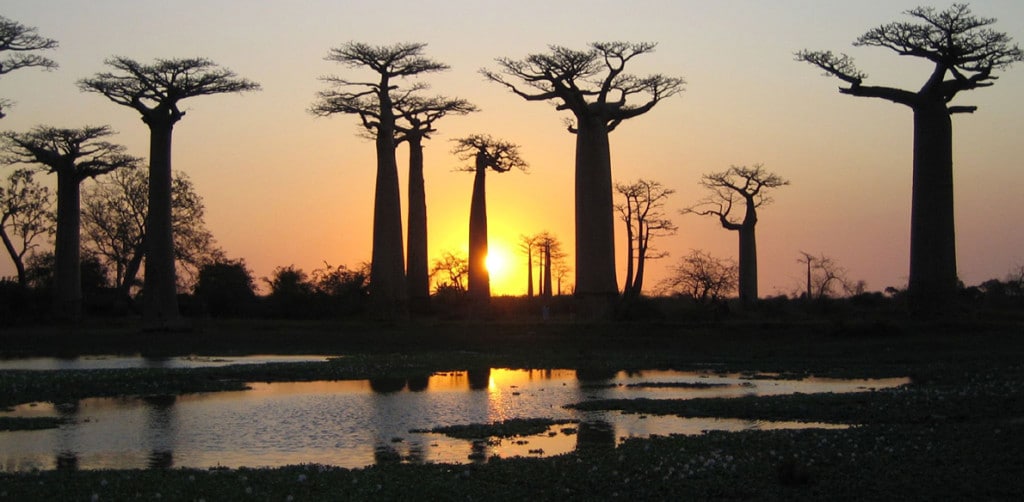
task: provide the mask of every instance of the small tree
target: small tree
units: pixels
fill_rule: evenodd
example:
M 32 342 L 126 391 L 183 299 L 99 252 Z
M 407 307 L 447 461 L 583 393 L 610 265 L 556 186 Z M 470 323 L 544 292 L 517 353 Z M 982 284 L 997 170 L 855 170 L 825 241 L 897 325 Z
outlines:
M 520 156 L 518 146 L 512 143 L 495 139 L 487 135 L 476 134 L 455 140 L 454 154 L 463 160 L 473 159 L 473 165 L 465 167 L 463 171 L 475 173 L 471 203 L 469 233 L 468 293 L 473 300 L 486 302 L 490 300 L 490 284 L 486 261 L 488 250 L 488 235 L 485 178 L 487 170 L 503 173 L 515 168 L 525 171 L 528 165 Z
M 114 274 L 114 285 L 121 297 L 127 299 L 138 285 L 137 276 L 144 263 L 148 206 L 147 174 L 141 170 L 119 170 L 113 172 L 82 192 L 82 229 L 86 248 L 97 255 Z M 177 290 L 181 292 L 191 291 L 198 277 L 199 268 L 204 264 L 224 260 L 223 251 L 218 248 L 212 234 L 205 226 L 205 209 L 202 197 L 197 192 L 194 185 L 183 171 L 173 173 L 172 188 L 172 231 L 174 239 L 177 277 Z
M 654 51 L 655 43 L 604 42 L 591 44 L 584 51 L 551 45 L 548 53 L 530 55 L 520 60 L 501 58 L 497 60 L 501 73 L 482 69 L 485 78 L 504 86 L 527 101 L 556 101 L 556 110 L 567 110 L 574 115 L 567 128 L 576 138 L 575 197 L 576 240 L 576 294 L 593 303 L 586 314 L 595 317 L 605 316 L 611 312 L 612 301 L 618 293 L 614 245 L 614 217 L 609 136 L 623 121 L 645 114 L 661 101 L 682 91 L 684 80 L 659 74 L 640 77 L 624 73 L 625 65 L 636 57 Z
M 720 301 L 729 293 L 735 290 L 738 273 L 738 267 L 732 260 L 716 258 L 701 250 L 692 250 L 690 254 L 680 259 L 678 263 L 672 268 L 668 277 L 661 282 L 660 289 L 669 294 L 681 294 L 689 296 L 699 303 L 704 304 Z
M 693 206 L 682 210 L 682 214 L 693 214 L 716 217 L 724 229 L 739 232 L 739 293 L 741 302 L 747 306 L 758 299 L 757 268 L 757 258 L 755 228 L 758 220 L 757 209 L 768 204 L 773 200 L 768 196 L 769 190 L 790 184 L 786 180 L 773 173 L 767 172 L 761 164 L 756 164 L 752 167 L 732 166 L 726 171 L 702 175 L 701 183 L 711 194 Z M 744 205 L 742 216 L 737 216 L 733 209 L 739 202 Z
M 466 291 L 465 278 L 469 269 L 469 262 L 464 256 L 450 251 L 442 253 L 442 257 L 434 260 L 431 270 L 431 276 L 435 283 L 435 291 L 440 292 L 444 290 L 450 290 L 462 293 Z
M 48 188 L 35 181 L 31 169 L 17 169 L 8 176 L 6 185 L 0 186 L 0 237 L 8 254 L 14 263 L 17 273 L 18 284 L 23 289 L 29 287 L 25 259 L 37 247 L 39 238 L 54 234 L 54 222 L 53 200 Z
M 129 58 L 115 57 L 105 62 L 116 71 L 100 73 L 91 78 L 79 80 L 80 90 L 102 94 L 113 102 L 136 110 L 150 129 L 149 212 L 146 221 L 146 264 L 143 320 L 145 328 L 158 330 L 173 329 L 180 324 L 177 296 L 177 285 L 172 215 L 172 189 L 171 144 L 173 127 L 186 114 L 178 107 L 181 100 L 198 96 L 259 90 L 258 83 L 237 77 L 235 73 L 203 58 L 179 59 L 159 59 L 152 65 L 141 64 Z
M 232 260 L 226 259 L 206 264 L 200 268 L 194 295 L 206 314 L 216 317 L 241 317 L 250 314 L 255 298 L 255 287 L 252 275 L 242 259 Z
M 1008 35 L 989 29 L 996 19 L 975 17 L 966 4 L 957 3 L 940 12 L 930 7 L 918 7 L 905 12 L 916 22 L 896 22 L 873 28 L 858 38 L 852 45 L 887 48 L 899 55 L 920 58 L 934 67 L 919 90 L 906 90 L 892 87 L 863 85 L 868 75 L 856 68 L 851 57 L 826 51 L 799 51 L 795 58 L 813 65 L 849 85 L 840 89 L 840 93 L 860 97 L 879 98 L 909 107 L 913 111 L 914 125 L 909 284 L 908 295 L 914 311 L 938 312 L 955 297 L 958 287 L 956 266 L 952 156 L 952 134 L 951 115 L 959 113 L 973 113 L 977 107 L 949 105 L 960 92 L 993 85 L 996 72 L 1024 59 L 1024 52 L 1012 42 Z
M 57 41 L 39 35 L 37 28 L 29 27 L 0 15 L 0 71 L 0 76 L 22 68 L 35 67 L 51 70 L 58 66 L 55 61 L 35 53 L 38 51 L 55 49 L 59 46 Z M 8 100 L 0 98 L 0 118 L 5 117 L 4 108 L 12 103 Z
M 625 200 L 615 206 L 626 229 L 627 241 L 627 269 L 623 295 L 627 299 L 635 299 L 641 295 L 645 269 L 647 259 L 659 259 L 667 256 L 667 252 L 658 252 L 650 246 L 650 238 L 673 235 L 678 228 L 666 216 L 663 211 L 665 200 L 676 191 L 666 188 L 658 181 L 640 179 L 630 184 L 616 183 L 615 190 Z
M 81 205 L 80 186 L 83 181 L 122 168 L 135 168 L 142 159 L 128 155 L 124 146 L 111 143 L 103 139 L 115 133 L 107 126 L 89 126 L 73 129 L 38 126 L 25 133 L 5 132 L 0 135 L 4 142 L 0 148 L 7 155 L 2 159 L 6 163 L 38 164 L 46 171 L 57 175 L 57 218 L 56 222 L 54 314 L 57 318 L 74 322 L 79 320 L 82 314 L 81 237 Z
M 851 281 L 848 277 L 847 270 L 830 257 L 823 254 L 817 256 L 801 251 L 798 262 L 806 265 L 807 281 L 805 294 L 807 299 L 822 299 L 840 294 L 857 294 L 859 284 Z

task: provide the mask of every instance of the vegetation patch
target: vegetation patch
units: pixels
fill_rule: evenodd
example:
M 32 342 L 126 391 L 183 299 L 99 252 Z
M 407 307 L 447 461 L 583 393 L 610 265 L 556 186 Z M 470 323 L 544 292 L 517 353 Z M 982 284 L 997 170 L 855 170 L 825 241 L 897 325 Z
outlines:
M 459 439 L 483 439 L 492 437 L 505 438 L 520 436 L 529 436 L 543 433 L 553 426 L 578 423 L 578 420 L 541 418 L 532 418 L 522 419 L 518 418 L 487 424 L 472 424 L 438 427 L 431 429 L 414 429 L 409 432 L 416 433 L 438 433 Z
M 38 430 L 45 429 L 51 429 L 59 427 L 63 420 L 55 417 L 0 417 L 0 431 Z

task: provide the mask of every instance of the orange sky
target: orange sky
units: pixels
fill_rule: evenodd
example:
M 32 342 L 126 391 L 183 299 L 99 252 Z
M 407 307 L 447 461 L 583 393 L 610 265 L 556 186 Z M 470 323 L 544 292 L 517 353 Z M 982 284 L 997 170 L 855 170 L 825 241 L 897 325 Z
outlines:
M 530 171 L 488 175 L 488 210 L 491 246 L 514 263 L 514 270 L 491 275 L 495 294 L 522 294 L 525 289 L 525 259 L 517 250 L 518 235 L 549 230 L 573 252 L 572 174 L 574 143 L 552 105 L 525 102 L 476 73 L 499 56 L 519 58 L 555 43 L 581 49 L 590 40 L 658 41 L 658 51 L 634 61 L 633 73 L 658 72 L 687 79 L 686 91 L 616 129 L 611 138 L 614 180 L 655 179 L 677 191 L 667 204 L 679 232 L 654 244 L 672 255 L 649 266 L 647 285 L 655 285 L 674 261 L 696 248 L 723 257 L 736 257 L 736 236 L 709 220 L 675 213 L 701 198 L 700 174 L 759 162 L 791 181 L 760 214 L 758 229 L 761 295 L 787 294 L 800 287 L 799 251 L 827 254 L 874 290 L 905 285 L 908 267 L 911 131 L 910 111 L 887 102 L 839 95 L 839 82 L 792 58 L 801 48 L 842 50 L 854 56 L 873 84 L 919 87 L 929 69 L 881 49 L 853 48 L 849 43 L 872 26 L 902 19 L 900 12 L 921 3 L 912 1 L 819 2 L 810 0 L 652 1 L 623 2 L 583 1 L 514 3 L 460 0 L 442 3 L 312 1 L 291 3 L 225 0 L 168 2 L 115 0 L 101 2 L 8 0 L 0 13 L 62 43 L 50 55 L 62 65 L 55 73 L 25 69 L 0 77 L 0 96 L 17 101 L 0 128 L 22 131 L 39 124 L 67 127 L 109 124 L 121 133 L 113 139 L 145 157 L 148 133 L 134 111 L 78 90 L 74 81 L 104 70 L 103 59 L 116 54 L 140 59 L 205 56 L 264 86 L 259 93 L 195 98 L 184 102 L 188 114 L 175 128 L 173 166 L 191 176 L 207 205 L 207 224 L 229 256 L 244 258 L 258 279 L 279 266 L 293 264 L 308 271 L 327 263 L 354 265 L 369 259 L 374 157 L 373 143 L 360 139 L 354 117 L 315 118 L 307 112 L 324 75 L 359 75 L 323 59 L 329 49 L 351 40 L 379 44 L 412 41 L 428 43 L 427 55 L 453 66 L 451 71 L 426 78 L 435 93 L 466 98 L 483 110 L 470 116 L 444 118 L 425 150 L 430 254 L 466 250 L 472 174 L 454 171 L 462 164 L 450 152 L 450 139 L 481 132 L 519 144 Z M 979 105 L 979 112 L 954 118 L 959 271 L 968 285 L 1004 275 L 1024 262 L 1024 209 L 1021 131 L 1024 127 L 1024 69 L 1020 65 L 1001 74 L 994 87 L 964 94 L 955 103 Z M 1024 1 L 972 1 L 975 14 L 999 18 L 996 28 L 1024 42 Z M 398 148 L 401 184 L 405 191 L 407 149 Z M 0 259 L 0 276 L 14 273 L 6 256 Z

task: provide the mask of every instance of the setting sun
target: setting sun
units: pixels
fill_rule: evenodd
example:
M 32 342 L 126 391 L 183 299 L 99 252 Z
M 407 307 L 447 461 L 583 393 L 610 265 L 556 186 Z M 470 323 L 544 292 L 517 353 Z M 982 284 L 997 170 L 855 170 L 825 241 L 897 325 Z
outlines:
M 504 248 L 491 245 L 488 250 L 488 254 L 486 258 L 486 267 L 492 279 L 500 279 L 507 275 L 510 271 L 510 258 L 507 252 Z

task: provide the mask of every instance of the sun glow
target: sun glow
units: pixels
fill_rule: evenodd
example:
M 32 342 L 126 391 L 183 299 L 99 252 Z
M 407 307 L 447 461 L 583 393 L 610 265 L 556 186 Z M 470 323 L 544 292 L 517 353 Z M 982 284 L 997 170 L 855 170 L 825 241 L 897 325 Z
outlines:
M 488 272 L 492 279 L 496 279 L 504 277 L 510 272 L 511 260 L 507 251 L 501 247 L 490 245 L 485 261 Z

